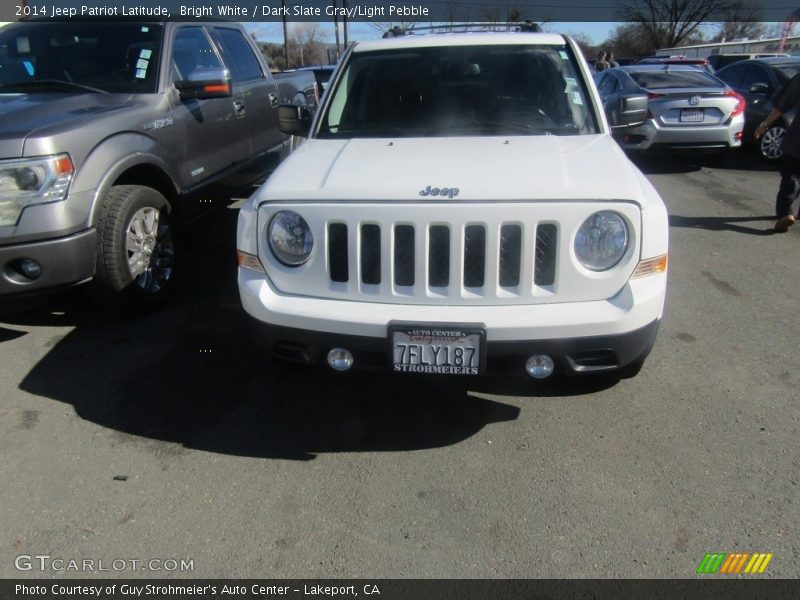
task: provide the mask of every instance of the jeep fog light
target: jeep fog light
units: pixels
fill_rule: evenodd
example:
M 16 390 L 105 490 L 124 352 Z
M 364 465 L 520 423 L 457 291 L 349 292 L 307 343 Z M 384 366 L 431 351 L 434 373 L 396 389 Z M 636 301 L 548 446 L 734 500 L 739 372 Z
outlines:
M 533 355 L 526 361 L 526 370 L 529 376 L 536 379 L 544 379 L 548 377 L 553 373 L 555 365 L 553 359 L 547 355 Z
M 349 370 L 353 364 L 353 356 L 348 350 L 341 348 L 332 348 L 327 355 L 327 361 L 330 367 L 335 370 L 341 372 Z
M 608 211 L 600 211 L 590 216 L 581 226 L 576 237 L 574 247 L 577 258 L 585 268 L 594 271 L 604 271 L 610 269 L 620 262 L 626 251 L 629 243 L 628 229 L 624 218 L 616 212 Z
M 292 211 L 282 211 L 275 214 L 269 223 L 267 236 L 270 249 L 276 258 L 285 265 L 293 267 L 301 265 L 307 261 L 313 248 L 313 235 L 310 228 L 304 219 L 298 214 Z

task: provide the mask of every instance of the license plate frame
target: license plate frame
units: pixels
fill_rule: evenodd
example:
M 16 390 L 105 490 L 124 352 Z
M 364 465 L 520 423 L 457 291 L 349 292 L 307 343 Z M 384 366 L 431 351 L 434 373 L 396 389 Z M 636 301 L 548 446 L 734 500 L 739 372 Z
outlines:
M 486 349 L 486 328 L 478 324 L 440 325 L 428 323 L 391 323 L 388 328 L 388 340 L 391 370 L 400 373 L 477 376 L 485 373 Z
M 692 108 L 688 109 L 681 109 L 680 118 L 680 123 L 699 123 L 704 121 L 705 115 L 704 109 L 700 108 L 699 109 Z

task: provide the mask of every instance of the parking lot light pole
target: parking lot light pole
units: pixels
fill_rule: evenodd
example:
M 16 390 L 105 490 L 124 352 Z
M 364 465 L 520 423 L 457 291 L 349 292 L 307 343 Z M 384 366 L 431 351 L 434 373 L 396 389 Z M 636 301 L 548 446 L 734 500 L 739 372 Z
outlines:
M 288 37 L 287 25 L 286 14 L 286 0 L 281 0 L 283 11 L 282 21 L 283 23 L 284 47 L 284 55 L 286 64 L 285 68 L 288 69 L 290 68 L 289 60 Z

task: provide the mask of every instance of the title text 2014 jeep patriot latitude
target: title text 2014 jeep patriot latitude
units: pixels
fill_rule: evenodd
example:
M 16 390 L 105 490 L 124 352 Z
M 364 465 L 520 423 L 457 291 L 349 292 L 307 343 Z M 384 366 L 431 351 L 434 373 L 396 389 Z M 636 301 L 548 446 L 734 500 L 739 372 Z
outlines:
M 238 225 L 239 287 L 244 309 L 261 323 L 274 356 L 328 365 L 337 370 L 380 366 L 401 373 L 476 374 L 486 371 L 514 371 L 540 379 L 555 373 L 637 372 L 654 343 L 665 300 L 668 235 L 667 213 L 655 190 L 615 143 L 585 63 L 572 40 L 557 34 L 479 33 L 412 36 L 360 43 L 344 58 L 313 124 L 303 109 L 281 110 L 283 130 L 309 136 L 241 210 Z M 644 120 L 646 97 L 631 96 L 612 109 L 607 120 L 620 127 Z
M 208 206 L 210 200 L 265 175 L 274 165 L 287 139 L 278 127 L 278 87 L 241 25 L 228 23 L 200 24 L 122 20 L 115 22 L 76 21 L 15 23 L 0 29 L 0 296 L 24 294 L 93 279 L 97 297 L 112 305 L 152 306 L 164 299 L 176 273 L 176 251 L 171 225 L 189 219 Z M 314 85 L 313 75 L 304 74 Z

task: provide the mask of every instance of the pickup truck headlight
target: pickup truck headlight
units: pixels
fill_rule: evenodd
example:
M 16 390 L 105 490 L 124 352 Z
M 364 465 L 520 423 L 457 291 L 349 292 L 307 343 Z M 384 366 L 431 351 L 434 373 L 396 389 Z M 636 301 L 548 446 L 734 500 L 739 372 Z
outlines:
M 612 268 L 621 260 L 627 249 L 629 241 L 628 228 L 623 217 L 616 212 L 608 211 L 601 211 L 595 213 L 585 220 L 578 231 L 574 245 L 576 256 L 585 268 L 594 271 L 604 271 Z
M 74 166 L 68 154 L 60 154 L 51 156 L 0 161 L 0 226 L 12 226 L 16 224 L 23 209 L 28 205 L 62 201 L 67 197 L 69 186 L 74 174 Z
M 310 228 L 304 219 L 298 214 L 292 211 L 282 211 L 275 214 L 269 223 L 267 236 L 271 251 L 280 262 L 291 267 L 300 266 L 308 260 L 313 247 L 313 235 Z

